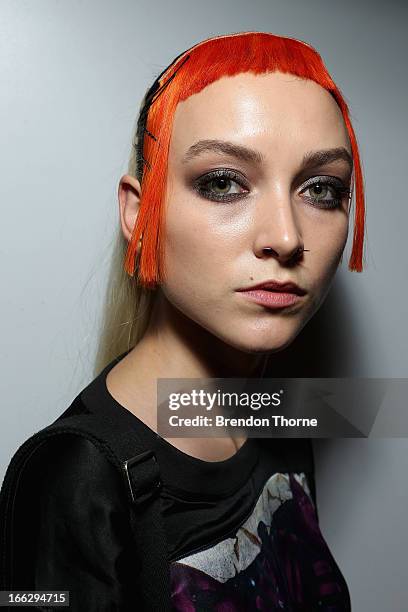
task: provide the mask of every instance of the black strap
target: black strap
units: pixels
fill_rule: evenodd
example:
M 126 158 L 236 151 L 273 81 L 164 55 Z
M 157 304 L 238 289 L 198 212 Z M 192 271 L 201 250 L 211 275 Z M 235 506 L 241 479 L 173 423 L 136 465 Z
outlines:
M 136 554 L 140 555 L 140 575 L 136 577 L 140 586 L 140 596 L 142 600 L 135 602 L 135 608 L 151 612 L 165 612 L 170 610 L 170 583 L 168 551 L 161 510 L 161 501 L 159 493 L 162 485 L 158 463 L 153 451 L 149 450 L 134 429 L 130 430 L 120 419 L 112 420 L 105 414 L 103 419 L 91 414 L 75 414 L 70 416 L 61 416 L 55 422 L 41 430 L 26 440 L 15 453 L 7 469 L 0 495 L 0 548 L 1 552 L 0 569 L 0 580 L 1 590 L 11 590 L 12 579 L 10 564 L 7 560 L 11 558 L 11 524 L 13 509 L 13 503 L 22 469 L 29 458 L 47 437 L 65 433 L 72 433 L 86 437 L 94 443 L 117 469 L 127 491 L 131 509 L 130 516 Z

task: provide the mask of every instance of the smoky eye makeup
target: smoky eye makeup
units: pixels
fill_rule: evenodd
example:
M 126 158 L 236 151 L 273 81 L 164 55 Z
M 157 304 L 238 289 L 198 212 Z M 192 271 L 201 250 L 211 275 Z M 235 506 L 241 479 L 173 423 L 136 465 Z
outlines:
M 193 189 L 201 196 L 207 199 L 215 201 L 233 201 L 241 198 L 249 192 L 250 188 L 248 180 L 238 171 L 228 168 L 218 168 L 205 173 L 193 180 L 192 185 Z
M 235 201 L 246 197 L 250 191 L 249 181 L 238 171 L 226 168 L 212 170 L 201 175 L 192 181 L 192 186 L 195 192 L 204 199 L 226 203 Z M 297 192 L 302 199 L 312 206 L 322 209 L 335 209 L 341 206 L 345 198 L 350 199 L 351 195 L 350 186 L 350 179 L 346 181 L 330 175 L 317 175 L 309 178 L 300 185 Z
M 351 199 L 350 181 L 344 182 L 339 178 L 329 175 L 319 175 L 310 178 L 300 186 L 299 194 L 306 199 L 306 201 L 319 208 L 339 208 L 345 199 Z

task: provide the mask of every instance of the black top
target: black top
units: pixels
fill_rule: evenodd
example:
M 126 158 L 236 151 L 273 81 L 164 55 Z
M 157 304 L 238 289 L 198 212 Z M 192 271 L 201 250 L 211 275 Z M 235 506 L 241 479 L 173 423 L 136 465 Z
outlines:
M 156 453 L 163 483 L 161 502 L 171 561 L 170 567 L 173 609 L 187 611 L 224 610 L 241 612 L 254 610 L 320 610 L 338 612 L 351 609 L 347 586 L 320 532 L 315 504 L 312 448 L 308 439 L 248 439 L 233 456 L 224 461 L 210 462 L 189 456 L 163 439 L 111 396 L 106 385 L 106 374 L 126 353 L 111 362 L 79 395 L 84 412 L 114 414 L 142 436 Z M 132 561 L 130 529 L 128 519 L 128 501 L 115 469 L 91 441 L 73 435 L 66 434 L 46 441 L 24 476 L 41 473 L 38 485 L 38 503 L 25 522 L 25 537 L 35 539 L 35 548 L 32 589 L 71 590 L 71 610 L 85 610 L 89 612 L 132 609 L 138 603 L 132 573 L 138 570 Z

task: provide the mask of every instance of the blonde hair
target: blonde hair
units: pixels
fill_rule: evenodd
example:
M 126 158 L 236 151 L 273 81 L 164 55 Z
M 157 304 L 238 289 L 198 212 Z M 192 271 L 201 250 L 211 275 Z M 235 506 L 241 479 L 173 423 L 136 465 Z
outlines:
M 118 356 L 134 347 L 144 335 L 148 325 L 156 293 L 155 289 L 148 288 L 138 283 L 137 278 L 130 276 L 125 270 L 123 264 L 128 247 L 128 243 L 123 234 L 120 227 L 118 227 L 113 249 L 104 302 L 101 323 L 101 329 L 98 340 L 93 372 L 94 376 L 98 375 L 104 367 Z M 138 175 L 136 146 L 132 146 L 128 167 L 128 173 L 132 176 Z M 137 132 L 135 128 L 132 142 L 137 143 Z M 147 94 L 146 93 L 140 107 L 142 108 Z

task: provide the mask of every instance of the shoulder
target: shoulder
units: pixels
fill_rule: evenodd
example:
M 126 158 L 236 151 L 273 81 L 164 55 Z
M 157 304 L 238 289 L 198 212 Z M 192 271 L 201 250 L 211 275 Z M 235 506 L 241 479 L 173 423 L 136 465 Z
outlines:
M 107 501 L 111 504 L 115 502 L 124 508 L 127 503 L 125 486 L 116 467 L 109 460 L 102 450 L 94 442 L 82 435 L 64 432 L 53 435 L 40 442 L 38 446 L 27 460 L 22 475 L 22 487 L 27 494 L 44 499 L 52 498 L 53 502 L 71 508 L 86 504 L 95 504 L 97 499 L 100 505 Z
M 33 457 L 42 463 L 42 468 L 49 469 L 54 471 L 58 468 L 62 474 L 81 473 L 90 477 L 97 476 L 101 472 L 107 471 L 116 469 L 108 460 L 103 452 L 96 443 L 85 436 L 78 433 L 65 432 L 55 434 L 42 441 L 39 447 Z

